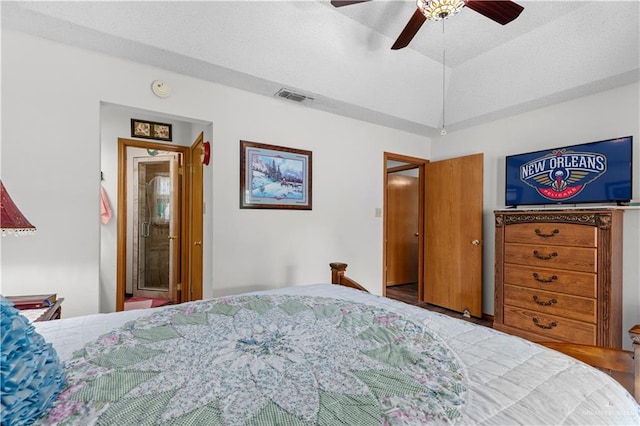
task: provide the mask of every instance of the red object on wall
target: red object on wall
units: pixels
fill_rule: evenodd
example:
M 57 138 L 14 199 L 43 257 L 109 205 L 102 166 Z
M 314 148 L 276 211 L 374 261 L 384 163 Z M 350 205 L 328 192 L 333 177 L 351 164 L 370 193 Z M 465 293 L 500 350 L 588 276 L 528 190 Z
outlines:
M 210 142 L 206 141 L 203 145 L 203 149 L 201 159 L 203 164 L 208 165 L 210 161 Z

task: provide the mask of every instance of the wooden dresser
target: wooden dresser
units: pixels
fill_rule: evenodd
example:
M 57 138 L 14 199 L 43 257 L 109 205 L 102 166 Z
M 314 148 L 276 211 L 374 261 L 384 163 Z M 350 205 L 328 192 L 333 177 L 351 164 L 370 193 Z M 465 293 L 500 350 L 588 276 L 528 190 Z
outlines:
M 535 341 L 562 341 L 620 348 L 622 341 L 622 209 L 605 209 L 502 210 L 495 212 L 495 301 L 494 328 Z

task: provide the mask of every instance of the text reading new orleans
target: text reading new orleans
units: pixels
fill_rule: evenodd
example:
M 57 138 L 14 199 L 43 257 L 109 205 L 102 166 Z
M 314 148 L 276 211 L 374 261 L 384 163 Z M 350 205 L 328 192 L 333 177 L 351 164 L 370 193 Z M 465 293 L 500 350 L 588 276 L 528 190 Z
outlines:
M 561 168 L 574 170 L 579 169 L 591 172 L 601 172 L 606 170 L 607 166 L 607 161 L 605 156 L 601 154 L 589 153 L 572 153 L 570 154 L 552 154 L 551 156 L 543 157 L 534 160 L 521 166 L 520 170 L 522 179 L 527 179 L 538 174 Z

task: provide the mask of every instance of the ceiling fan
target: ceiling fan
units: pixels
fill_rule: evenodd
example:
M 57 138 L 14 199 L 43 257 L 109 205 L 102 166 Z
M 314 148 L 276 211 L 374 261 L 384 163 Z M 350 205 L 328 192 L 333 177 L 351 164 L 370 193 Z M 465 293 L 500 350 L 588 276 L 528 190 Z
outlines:
M 416 10 L 395 42 L 391 49 L 396 50 L 406 47 L 411 41 L 424 22 L 428 19 L 437 20 L 441 20 L 451 16 L 459 12 L 465 6 L 504 26 L 518 17 L 524 8 L 514 2 L 505 0 L 417 0 L 417 6 Z M 330 3 L 335 7 L 341 7 L 371 1 L 369 0 L 346 0 L 344 1 L 334 0 Z

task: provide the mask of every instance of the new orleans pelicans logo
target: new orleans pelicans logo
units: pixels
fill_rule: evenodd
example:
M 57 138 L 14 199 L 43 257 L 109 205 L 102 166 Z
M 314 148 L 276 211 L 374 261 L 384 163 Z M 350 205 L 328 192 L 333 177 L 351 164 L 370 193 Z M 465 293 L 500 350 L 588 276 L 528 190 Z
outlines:
M 599 153 L 577 152 L 566 149 L 560 149 L 528 162 L 520 167 L 520 177 L 523 182 L 532 187 L 544 198 L 555 201 L 567 200 L 579 194 L 588 184 L 597 179 L 607 170 L 607 157 Z

